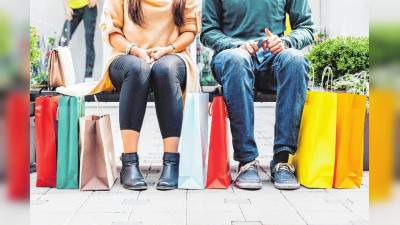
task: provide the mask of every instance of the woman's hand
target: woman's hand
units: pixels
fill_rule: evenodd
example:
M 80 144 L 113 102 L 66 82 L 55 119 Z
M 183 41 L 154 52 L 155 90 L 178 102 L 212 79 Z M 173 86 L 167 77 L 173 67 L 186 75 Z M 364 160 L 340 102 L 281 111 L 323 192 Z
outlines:
M 66 7 L 65 8 L 66 19 L 69 21 L 71 21 L 73 18 L 73 9 L 68 6 Z
M 155 47 L 147 50 L 147 54 L 155 61 L 159 59 L 163 56 L 167 54 L 168 54 L 173 51 L 171 46 L 166 46 L 168 47 Z
M 97 2 L 97 0 L 90 0 L 88 6 L 90 8 L 92 8 L 96 6 Z
M 154 61 L 154 59 L 150 57 L 146 50 L 141 48 L 139 48 L 135 46 L 130 49 L 130 54 L 133 55 L 134 55 L 144 60 L 149 64 L 153 63 Z

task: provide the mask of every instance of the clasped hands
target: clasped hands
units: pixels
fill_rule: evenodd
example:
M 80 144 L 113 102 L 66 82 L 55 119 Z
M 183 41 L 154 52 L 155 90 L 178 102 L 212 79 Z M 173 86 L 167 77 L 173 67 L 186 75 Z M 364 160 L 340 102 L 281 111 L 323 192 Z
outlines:
M 139 48 L 135 46 L 131 48 L 130 53 L 132 55 L 134 55 L 144 60 L 149 64 L 151 64 L 165 55 L 173 52 L 173 48 L 171 46 L 163 47 L 154 47 L 150 49 L 145 49 Z

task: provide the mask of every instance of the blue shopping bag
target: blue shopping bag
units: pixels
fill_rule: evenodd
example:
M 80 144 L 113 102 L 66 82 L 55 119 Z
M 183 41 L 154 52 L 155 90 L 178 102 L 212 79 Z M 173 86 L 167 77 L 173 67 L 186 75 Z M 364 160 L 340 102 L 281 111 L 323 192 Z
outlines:
M 179 148 L 180 158 L 178 188 L 185 189 L 204 189 L 206 184 L 207 168 L 206 164 L 208 144 L 208 111 L 209 97 L 208 93 L 187 93 L 186 97 L 182 128 Z

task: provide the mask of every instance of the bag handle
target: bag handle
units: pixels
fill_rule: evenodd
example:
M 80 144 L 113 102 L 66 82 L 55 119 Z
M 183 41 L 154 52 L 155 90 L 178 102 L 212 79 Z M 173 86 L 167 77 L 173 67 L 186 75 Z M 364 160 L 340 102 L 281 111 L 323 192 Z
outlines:
M 333 83 L 333 73 L 331 67 L 327 66 L 328 67 L 325 67 L 323 71 L 321 83 L 321 87 L 323 88 L 324 80 L 325 74 L 328 73 L 328 76 L 327 81 L 329 84 L 329 78 L 331 78 L 331 89 L 332 91 Z
M 313 91 L 315 83 L 315 71 L 313 66 L 311 64 L 310 67 L 312 70 L 312 75 L 313 73 L 312 78 L 311 91 Z
M 213 102 L 211 102 L 209 106 L 208 112 L 209 116 L 212 116 L 212 108 Z M 226 104 L 224 101 L 225 113 L 227 118 L 229 118 L 229 116 Z
M 94 97 L 96 104 L 97 102 L 97 107 L 100 117 L 104 117 L 103 111 L 97 98 L 95 94 Z

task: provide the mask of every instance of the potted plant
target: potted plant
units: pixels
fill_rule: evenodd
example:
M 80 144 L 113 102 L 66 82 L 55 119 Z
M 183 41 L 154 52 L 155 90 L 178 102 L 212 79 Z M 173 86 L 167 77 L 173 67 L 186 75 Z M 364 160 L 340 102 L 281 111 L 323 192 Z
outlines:
M 51 37 L 45 38 L 44 35 L 39 35 L 37 29 L 31 25 L 30 30 L 30 57 L 31 55 L 30 62 L 30 80 L 31 88 L 40 87 L 44 87 L 48 86 L 48 70 L 47 72 L 48 62 L 51 50 L 55 47 L 55 38 Z
M 347 74 L 355 74 L 365 70 L 369 74 L 369 37 L 344 37 L 340 36 L 335 38 L 330 38 L 325 41 L 318 43 L 312 47 L 308 55 L 306 55 L 307 59 L 309 60 L 315 71 L 315 83 L 317 84 L 321 82 L 321 78 L 324 68 L 328 66 L 332 68 L 334 79 L 336 79 Z

